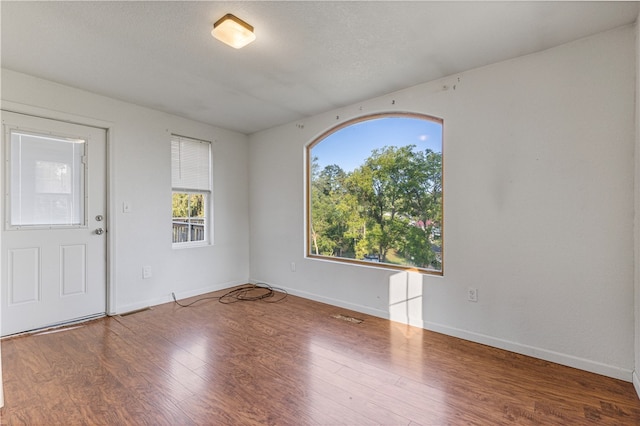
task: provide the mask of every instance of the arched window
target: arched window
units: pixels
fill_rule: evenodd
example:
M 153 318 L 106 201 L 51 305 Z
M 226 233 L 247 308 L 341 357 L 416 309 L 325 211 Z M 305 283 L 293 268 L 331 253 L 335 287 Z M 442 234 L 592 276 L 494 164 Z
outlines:
M 307 146 L 307 257 L 407 270 L 412 270 L 441 275 L 443 270 L 443 195 L 442 140 L 443 120 L 429 116 L 412 113 L 386 113 L 362 117 L 345 122 L 327 131 Z

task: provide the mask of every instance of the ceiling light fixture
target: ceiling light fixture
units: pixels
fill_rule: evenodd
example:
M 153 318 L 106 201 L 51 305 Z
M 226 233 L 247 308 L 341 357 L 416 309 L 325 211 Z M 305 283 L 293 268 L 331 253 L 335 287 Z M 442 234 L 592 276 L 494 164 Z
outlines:
M 242 48 L 256 39 L 255 35 L 253 32 L 254 28 L 250 25 L 242 20 L 231 14 L 227 14 L 213 24 L 212 36 L 228 45 L 238 49 Z

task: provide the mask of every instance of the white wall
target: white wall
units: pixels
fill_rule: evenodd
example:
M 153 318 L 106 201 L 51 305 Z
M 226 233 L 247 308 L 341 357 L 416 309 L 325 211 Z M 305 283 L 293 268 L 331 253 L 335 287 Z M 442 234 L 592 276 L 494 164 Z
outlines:
M 288 289 L 295 294 L 465 338 L 630 381 L 634 363 L 634 237 L 634 155 L 635 27 L 625 27 L 536 54 L 470 71 L 258 133 L 250 136 L 251 279 Z M 445 277 L 419 275 L 304 258 L 304 146 L 328 128 L 354 117 L 379 111 L 414 111 L 444 118 L 445 216 Z M 480 301 L 473 303 L 466 301 L 466 289 L 477 286 Z M 291 271 L 290 262 L 296 262 L 296 272 Z
M 635 337 L 634 341 L 635 345 L 635 367 L 633 377 L 633 384 L 638 395 L 640 398 L 640 108 L 637 101 L 640 100 L 640 27 L 638 24 L 640 21 L 640 14 L 636 22 L 636 92 L 635 117 L 636 122 L 635 149 L 635 186 L 634 190 L 635 198 L 635 230 L 634 234 L 635 242 L 634 260 L 635 268 Z
M 248 138 L 243 135 L 50 82 L 7 70 L 2 70 L 2 106 L 13 110 L 108 127 L 110 156 L 110 195 L 111 215 L 108 219 L 110 240 L 112 313 L 119 313 L 172 300 L 171 292 L 183 297 L 247 282 L 249 274 L 248 187 Z M 212 141 L 214 164 L 214 246 L 174 250 L 171 245 L 171 196 L 170 133 Z M 152 266 L 152 278 L 142 280 L 142 265 Z M 122 205 L 126 200 L 131 206 L 131 213 L 122 213 Z

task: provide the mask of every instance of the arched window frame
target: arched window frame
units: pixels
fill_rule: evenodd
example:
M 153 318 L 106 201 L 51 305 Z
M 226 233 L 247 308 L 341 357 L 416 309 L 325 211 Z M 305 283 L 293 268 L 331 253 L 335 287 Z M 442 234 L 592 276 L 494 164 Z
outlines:
M 444 119 L 425 114 L 410 112 L 385 112 L 366 115 L 350 119 L 330 128 L 312 140 L 306 147 L 306 197 L 305 222 L 306 226 L 305 233 L 305 253 L 307 258 L 359 265 L 387 269 L 411 271 L 440 276 L 444 274 L 444 152 Z M 439 269 L 426 268 L 410 265 L 401 265 L 389 263 L 377 263 L 359 259 L 317 254 L 312 253 L 312 166 L 313 160 L 312 149 L 333 134 L 353 125 L 382 118 L 410 118 L 430 121 L 440 125 L 442 132 L 440 159 L 441 157 L 440 180 L 441 189 L 440 193 L 441 219 L 439 224 L 440 240 Z

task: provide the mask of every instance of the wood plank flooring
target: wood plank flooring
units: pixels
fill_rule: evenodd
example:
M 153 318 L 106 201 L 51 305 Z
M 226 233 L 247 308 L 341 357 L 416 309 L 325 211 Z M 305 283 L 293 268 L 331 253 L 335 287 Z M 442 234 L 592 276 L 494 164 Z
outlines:
M 1 342 L 6 402 L 0 413 L 2 425 L 77 425 L 92 424 L 123 425 L 560 425 L 640 425 L 640 403 L 631 384 L 331 306 L 288 295 L 281 303 L 242 302 L 225 305 L 209 299 L 186 309 L 171 303 L 126 316 L 100 319 L 57 332 L 5 339 Z M 360 324 L 332 317 L 339 314 L 364 319 Z

